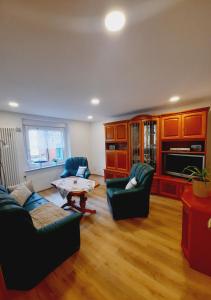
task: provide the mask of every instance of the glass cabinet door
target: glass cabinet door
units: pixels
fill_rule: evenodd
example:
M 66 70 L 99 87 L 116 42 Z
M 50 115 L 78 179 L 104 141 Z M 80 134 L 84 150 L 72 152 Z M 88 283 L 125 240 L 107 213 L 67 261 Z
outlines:
M 157 156 L 157 149 L 156 145 L 157 141 L 157 121 L 155 120 L 146 120 L 148 121 L 143 121 L 143 145 L 144 143 L 143 159 L 144 163 L 150 164 L 155 170 L 156 172 Z
M 140 124 L 138 121 L 137 123 L 133 123 L 130 125 L 130 129 L 131 145 L 131 149 L 130 154 L 131 152 L 130 158 L 131 166 L 135 163 L 140 162 Z

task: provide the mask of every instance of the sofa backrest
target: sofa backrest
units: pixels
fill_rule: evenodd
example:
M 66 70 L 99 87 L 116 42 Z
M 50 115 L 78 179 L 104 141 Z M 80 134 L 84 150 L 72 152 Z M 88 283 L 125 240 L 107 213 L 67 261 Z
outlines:
M 135 177 L 138 184 L 138 186 L 144 186 L 146 189 L 151 187 L 151 184 L 154 172 L 154 167 L 153 169 L 150 165 L 142 163 L 137 163 L 133 165 L 131 170 L 130 177 L 131 178 Z
M 0 253 L 0 262 L 6 258 L 12 251 L 15 253 L 17 247 L 20 247 L 26 243 L 30 243 L 30 241 L 33 237 L 36 232 L 30 214 L 14 199 L 6 192 L 0 190 L 0 238 L 1 242 Z
M 70 157 L 72 158 L 68 158 L 65 163 L 65 169 L 70 170 L 74 170 L 76 174 L 79 166 L 87 166 L 88 168 L 88 162 L 86 157 Z

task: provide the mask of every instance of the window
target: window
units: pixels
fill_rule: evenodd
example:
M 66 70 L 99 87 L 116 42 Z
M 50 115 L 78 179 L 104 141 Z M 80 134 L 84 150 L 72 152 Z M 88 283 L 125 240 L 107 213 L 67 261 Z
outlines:
M 61 128 L 41 126 L 25 126 L 25 135 L 26 145 L 27 159 L 30 169 L 36 169 L 63 163 L 66 157 L 65 128 Z

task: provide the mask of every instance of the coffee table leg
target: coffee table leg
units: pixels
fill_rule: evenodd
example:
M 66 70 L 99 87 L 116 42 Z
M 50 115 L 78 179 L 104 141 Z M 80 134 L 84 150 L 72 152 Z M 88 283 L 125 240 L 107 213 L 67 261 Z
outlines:
M 87 213 L 85 212 L 89 213 L 94 214 L 96 213 L 96 210 L 93 210 L 86 208 L 86 201 L 87 199 L 86 194 L 82 194 L 80 197 L 80 211 L 83 213 Z
M 70 192 L 67 196 L 67 202 L 60 207 L 63 208 L 67 206 L 71 206 L 74 207 L 75 201 L 76 200 L 72 200 L 72 195 Z

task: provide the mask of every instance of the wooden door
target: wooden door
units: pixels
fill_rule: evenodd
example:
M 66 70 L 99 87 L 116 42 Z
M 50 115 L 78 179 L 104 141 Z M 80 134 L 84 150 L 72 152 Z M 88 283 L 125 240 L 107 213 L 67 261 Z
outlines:
M 128 171 L 128 151 L 124 150 L 117 150 L 116 153 L 116 166 L 117 170 L 122 171 Z
M 106 125 L 105 128 L 105 137 L 106 141 L 115 141 L 115 126 L 113 125 Z
M 106 168 L 111 169 L 115 169 L 116 167 L 116 150 L 106 150 Z
M 208 114 L 204 111 L 198 111 L 200 112 L 196 112 L 184 114 L 182 116 L 182 138 L 205 138 L 206 136 L 206 114 Z
M 116 141 L 127 141 L 128 134 L 127 133 L 127 123 L 119 123 L 121 124 L 117 124 L 115 127 L 116 133 Z
M 181 115 L 173 115 L 171 116 L 162 117 L 161 119 L 161 139 L 180 139 L 181 137 Z

